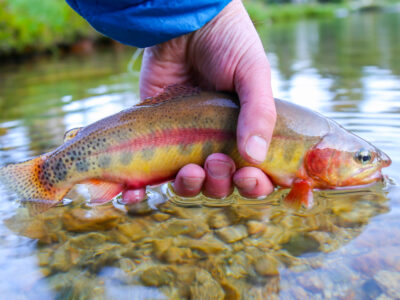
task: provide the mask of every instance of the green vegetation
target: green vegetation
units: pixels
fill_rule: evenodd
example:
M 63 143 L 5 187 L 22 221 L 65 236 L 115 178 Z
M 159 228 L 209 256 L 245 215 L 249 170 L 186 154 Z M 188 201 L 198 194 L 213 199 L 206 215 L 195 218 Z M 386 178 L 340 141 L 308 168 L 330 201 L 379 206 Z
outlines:
M 100 35 L 66 4 L 65 0 L 43 0 L 39 1 L 25 0 L 0 0 L 0 55 L 6 55 L 12 53 L 24 53 L 55 49 L 61 45 L 70 45 L 82 38 L 98 39 Z M 370 0 L 366 2 L 357 0 L 317 0 L 303 0 L 301 4 L 291 0 L 243 0 L 252 19 L 256 22 L 269 21 L 274 22 L 285 21 L 303 18 L 313 18 L 318 17 L 325 18 L 334 17 L 338 9 L 343 8 L 358 9 L 366 3 L 375 7 L 399 2 L 399 0 Z
M 97 35 L 93 29 L 62 0 L 43 0 L 39 1 L 25 0 L 4 0 L 0 2 L 0 53 L 25 52 L 48 49 L 60 44 L 66 44 L 74 42 L 80 37 L 85 37 Z
M 267 21 L 267 20 L 276 22 L 277 21 L 284 21 L 297 19 L 304 18 L 312 18 L 319 17 L 323 18 L 330 17 L 334 17 L 338 9 L 347 7 L 343 4 L 268 4 L 264 2 L 260 1 L 248 1 L 244 3 L 250 16 L 254 22 Z

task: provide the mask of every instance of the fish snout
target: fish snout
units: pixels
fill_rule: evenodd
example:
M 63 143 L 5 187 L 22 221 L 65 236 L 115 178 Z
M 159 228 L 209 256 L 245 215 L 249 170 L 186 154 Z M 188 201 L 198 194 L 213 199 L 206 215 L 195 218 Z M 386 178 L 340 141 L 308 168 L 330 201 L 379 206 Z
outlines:
M 383 168 L 387 167 L 391 165 L 392 161 L 389 156 L 385 153 L 381 151 L 379 151 L 379 161 L 381 164 L 382 168 Z

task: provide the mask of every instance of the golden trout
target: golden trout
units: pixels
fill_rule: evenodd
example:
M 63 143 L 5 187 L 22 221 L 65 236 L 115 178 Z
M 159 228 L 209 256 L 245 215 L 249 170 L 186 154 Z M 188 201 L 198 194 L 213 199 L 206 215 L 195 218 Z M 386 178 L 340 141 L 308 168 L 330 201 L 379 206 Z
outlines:
M 251 165 L 241 158 L 236 147 L 236 127 L 239 109 L 236 95 L 202 91 L 198 89 L 179 86 L 171 86 L 158 96 L 147 99 L 140 104 L 85 127 L 71 130 L 66 133 L 64 144 L 53 151 L 21 163 L 7 165 L 0 169 L 0 179 L 6 186 L 15 191 L 22 200 L 45 203 L 49 206 L 61 200 L 74 185 L 81 183 L 89 184 L 93 202 L 107 202 L 126 188 L 138 188 L 171 180 L 184 165 L 191 163 L 202 165 L 209 154 L 216 152 L 225 153 L 232 157 L 238 167 Z M 264 171 L 277 186 L 293 188 L 286 198 L 287 201 L 307 204 L 312 198 L 312 188 L 329 189 L 340 187 L 356 186 L 371 183 L 382 177 L 381 169 L 390 165 L 391 161 L 387 155 L 366 141 L 347 131 L 335 122 L 317 113 L 297 105 L 276 99 L 277 120 L 269 150 L 264 162 L 256 166 Z

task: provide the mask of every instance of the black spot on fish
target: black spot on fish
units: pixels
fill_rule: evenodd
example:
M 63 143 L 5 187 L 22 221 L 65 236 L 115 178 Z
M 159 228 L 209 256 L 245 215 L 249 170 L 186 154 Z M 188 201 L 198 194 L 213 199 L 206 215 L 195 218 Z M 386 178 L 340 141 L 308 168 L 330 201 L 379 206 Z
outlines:
M 153 158 L 151 157 L 153 157 L 155 153 L 155 149 L 153 148 L 147 148 L 142 150 L 142 156 L 143 160 L 147 160 L 147 161 L 151 159 Z
M 89 165 L 87 161 L 85 160 L 81 160 L 76 163 L 76 170 L 79 172 L 86 172 L 88 171 Z
M 66 175 L 66 172 L 64 175 L 64 171 L 66 171 L 66 166 L 62 159 L 60 158 L 53 163 L 51 169 L 53 173 L 55 178 L 59 181 L 61 181 L 65 179 Z M 47 176 L 46 179 L 48 179 Z

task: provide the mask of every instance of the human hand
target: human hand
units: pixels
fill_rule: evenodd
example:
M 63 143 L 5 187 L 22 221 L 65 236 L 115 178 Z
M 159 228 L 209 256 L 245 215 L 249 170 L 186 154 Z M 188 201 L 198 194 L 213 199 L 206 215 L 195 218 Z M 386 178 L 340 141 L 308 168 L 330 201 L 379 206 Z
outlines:
M 270 67 L 260 39 L 242 3 L 238 0 L 233 0 L 211 21 L 202 28 L 190 34 L 182 36 L 158 45 L 145 49 L 142 65 L 140 84 L 140 92 L 143 99 L 160 93 L 164 87 L 173 84 L 182 84 L 199 86 L 208 90 L 227 91 L 236 91 L 239 97 L 241 106 L 238 122 L 237 133 L 237 143 L 239 152 L 245 160 L 251 163 L 260 163 L 265 160 L 269 143 L 271 139 L 276 117 L 275 107 L 270 84 Z M 235 164 L 229 156 L 220 153 L 216 153 L 209 156 L 206 160 L 203 168 L 197 165 L 190 164 L 182 168 L 177 175 L 174 184 L 175 193 L 182 196 L 195 196 L 201 191 L 209 197 L 221 198 L 230 194 L 232 190 L 232 181 L 243 196 L 255 198 L 269 194 L 273 189 L 273 185 L 266 175 L 259 169 L 252 167 L 245 167 L 236 171 Z M 124 202 L 129 203 L 142 200 L 145 196 L 144 189 L 124 191 L 123 196 Z

